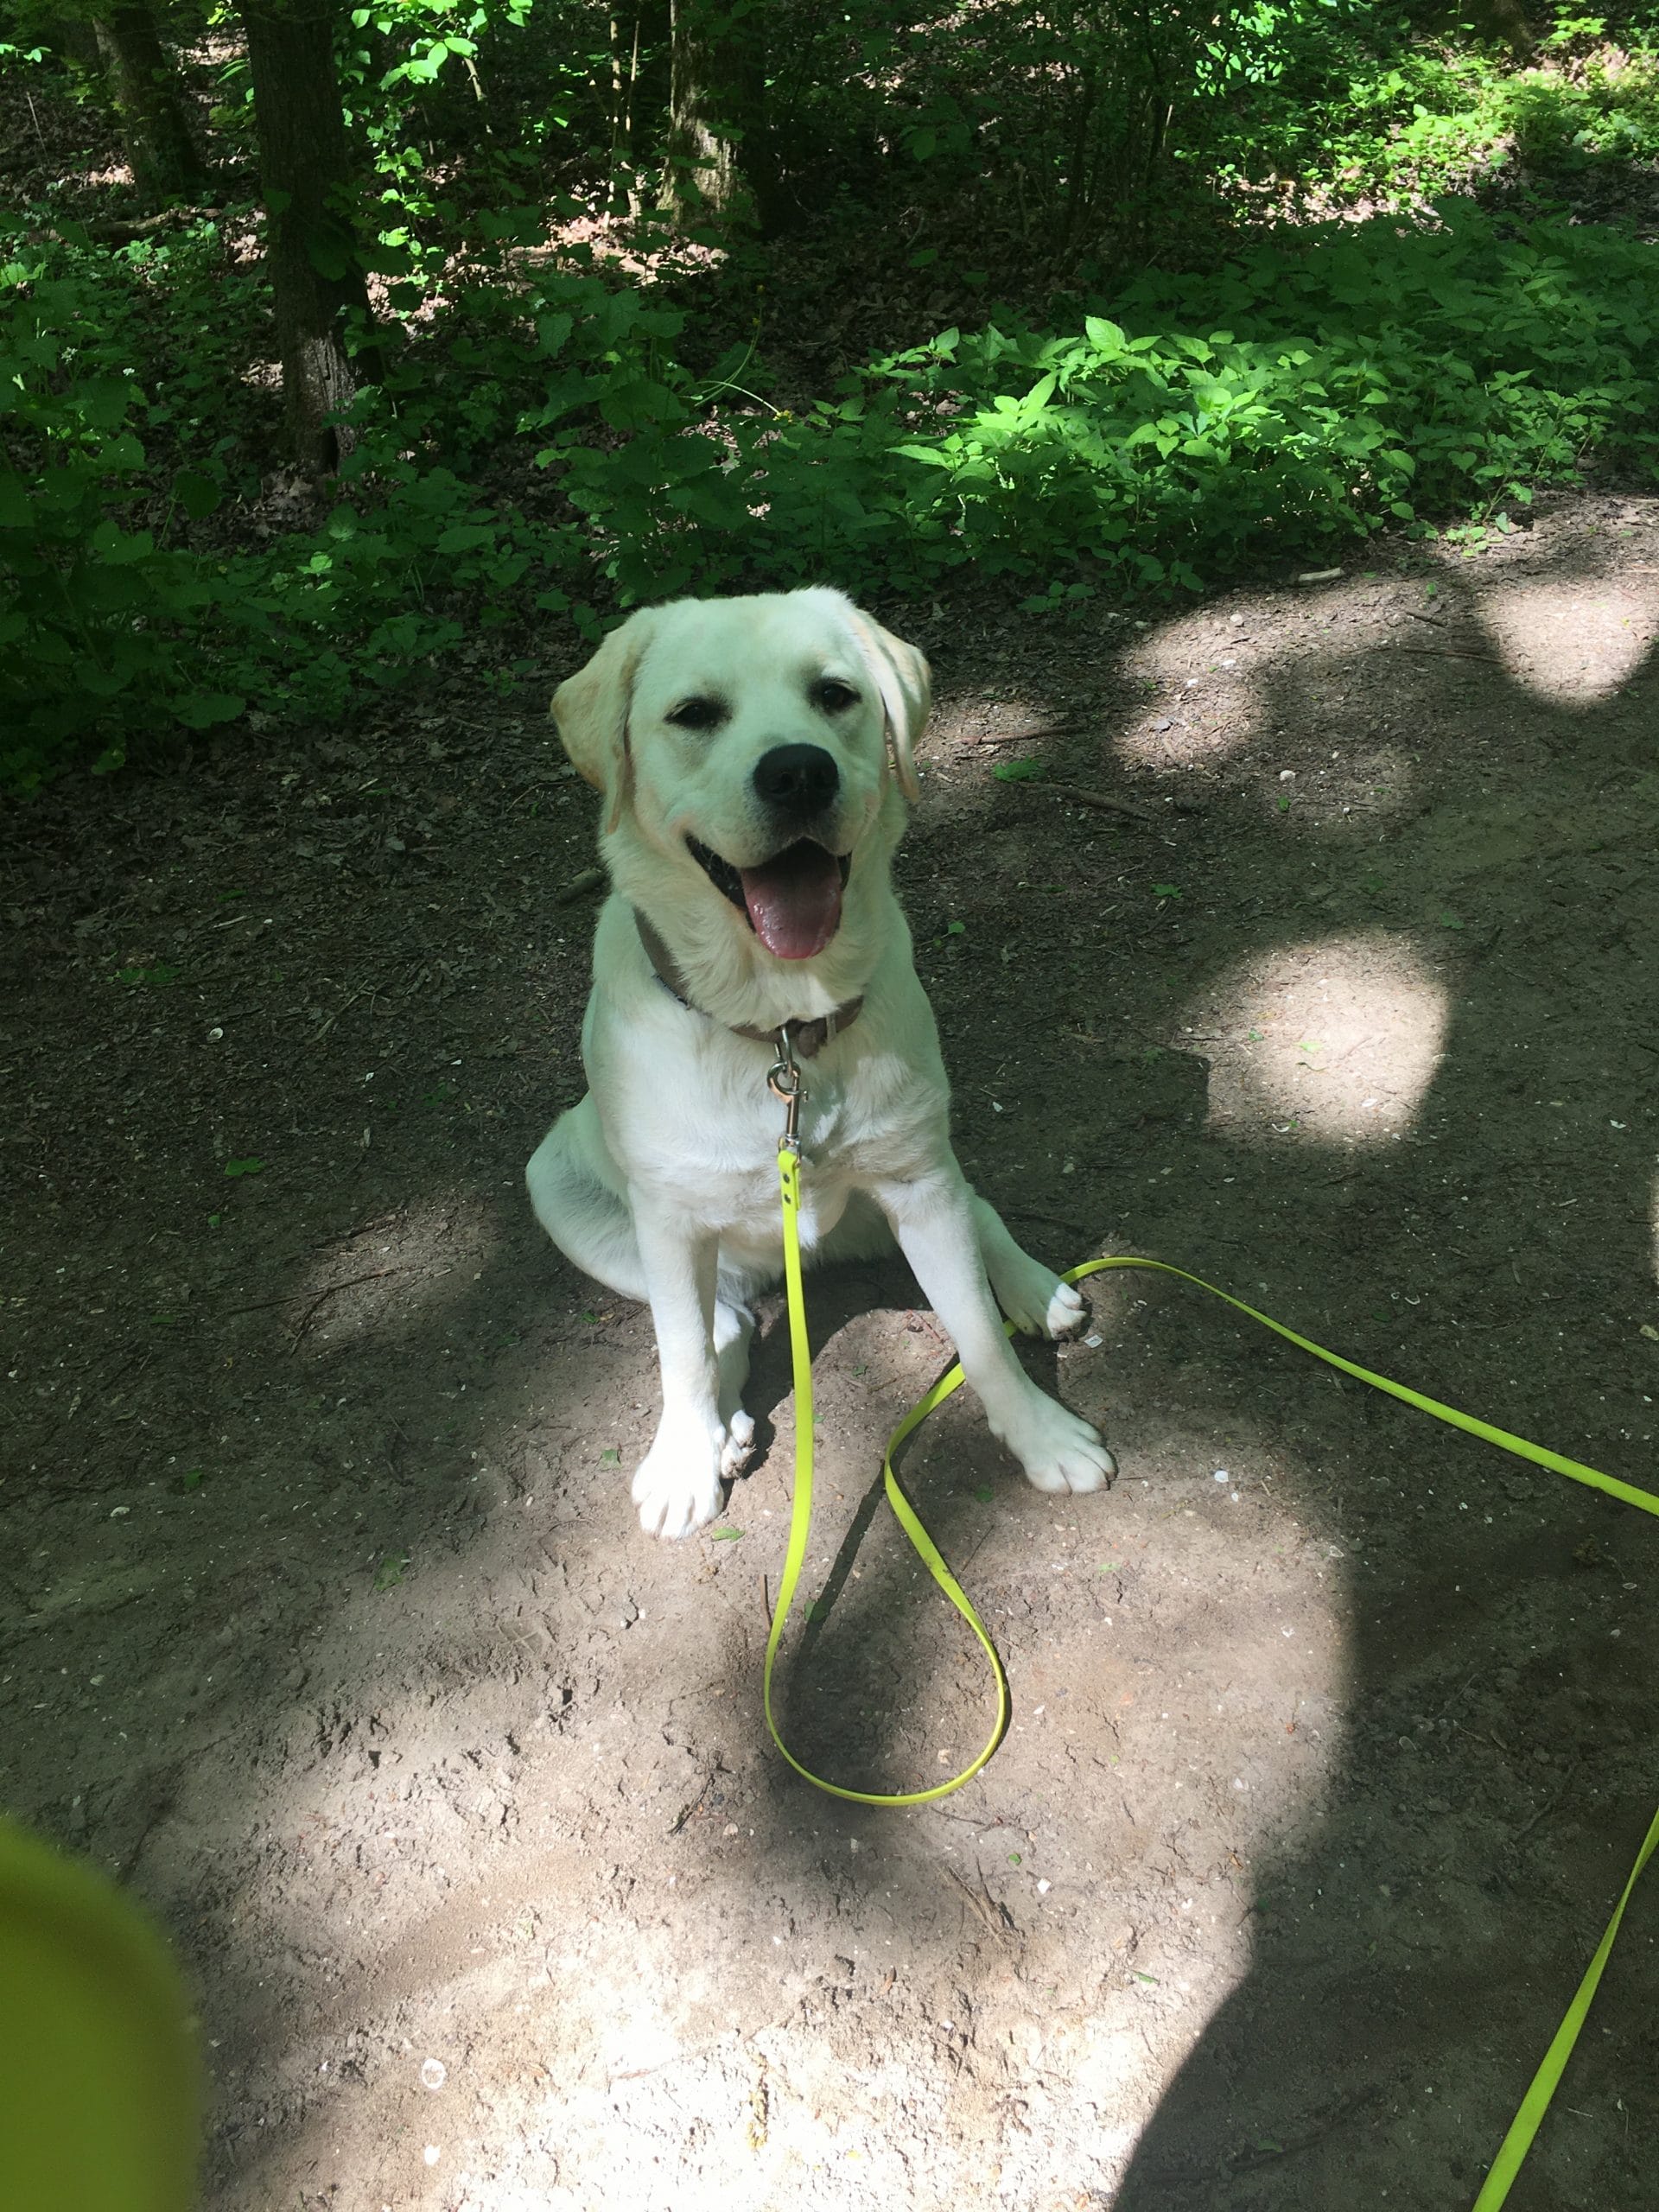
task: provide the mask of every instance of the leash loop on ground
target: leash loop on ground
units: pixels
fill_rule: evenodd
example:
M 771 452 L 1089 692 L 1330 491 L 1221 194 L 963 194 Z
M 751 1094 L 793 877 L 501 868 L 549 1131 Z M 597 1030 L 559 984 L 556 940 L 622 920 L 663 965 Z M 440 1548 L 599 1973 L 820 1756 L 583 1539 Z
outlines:
M 831 1783 L 812 1773 L 787 1747 L 776 1721 L 772 1694 L 774 1664 L 805 1558 L 811 1519 L 813 1454 L 811 1357 L 805 1321 L 798 1226 L 802 1166 L 791 1116 L 779 1155 L 787 1297 L 796 1410 L 796 1471 L 791 1524 L 785 1567 L 765 1656 L 763 1695 L 767 1728 L 777 1748 L 793 1770 L 817 1788 L 844 1800 L 880 1807 L 921 1805 L 950 1794 L 982 1770 L 997 1749 L 1007 1727 L 1010 1707 L 1007 1675 L 990 1637 L 899 1486 L 893 1471 L 893 1456 L 923 1421 L 960 1387 L 964 1378 L 959 1363 L 954 1364 L 908 1412 L 888 1440 L 882 1463 L 885 1495 L 912 1547 L 977 1637 L 991 1669 L 996 1693 L 995 1722 L 981 1751 L 962 1771 L 931 1787 L 902 1794 L 861 1791 Z M 1197 1275 L 1168 1263 L 1137 1256 L 1111 1255 L 1082 1263 L 1062 1278 L 1072 1284 L 1108 1270 L 1135 1269 L 1163 1274 L 1204 1290 L 1292 1344 L 1352 1377 L 1511 1454 L 1659 1517 L 1659 1497 L 1454 1408 L 1334 1353 Z M 1539 2128 L 1589 2011 L 1635 1885 L 1659 1845 L 1659 1812 L 1656 1814 L 1599 1945 L 1489 2171 L 1471 2212 L 1499 2212 Z
M 963 1378 L 958 1363 L 906 1415 L 888 1441 L 882 1463 L 887 1498 L 907 1537 L 933 1578 L 970 1627 L 985 1653 L 996 1688 L 996 1717 L 990 1733 L 977 1756 L 957 1775 L 929 1788 L 902 1793 L 868 1792 L 839 1785 L 812 1773 L 785 1744 L 774 1714 L 772 1688 L 774 1663 L 804 1561 L 811 1521 L 813 1470 L 813 1411 L 810 1353 L 802 1287 L 798 1221 L 801 1174 L 800 1154 L 786 1135 L 779 1155 L 796 1423 L 795 1478 L 788 1546 L 764 1661 L 763 1696 L 767 1728 L 779 1751 L 795 1770 L 816 1787 L 846 1801 L 894 1808 L 930 1802 L 957 1789 L 982 1769 L 1001 1742 L 1010 1713 L 1007 1675 L 990 1637 L 899 1486 L 893 1467 L 893 1456 L 918 1424 L 959 1387 Z

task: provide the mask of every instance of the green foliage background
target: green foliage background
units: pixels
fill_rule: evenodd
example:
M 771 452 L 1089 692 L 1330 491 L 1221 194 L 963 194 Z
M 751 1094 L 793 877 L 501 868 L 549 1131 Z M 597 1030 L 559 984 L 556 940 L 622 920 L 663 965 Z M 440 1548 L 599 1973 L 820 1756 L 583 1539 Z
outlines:
M 594 632 L 613 608 L 657 594 L 831 580 L 871 596 L 925 591 L 964 567 L 1008 578 L 1029 608 L 1070 605 L 1099 590 L 1194 591 L 1228 574 L 1397 531 L 1509 529 L 1536 488 L 1597 469 L 1655 474 L 1659 268 L 1630 227 L 1580 219 L 1572 194 L 1659 156 L 1659 44 L 1649 20 L 1557 17 L 1522 67 L 1470 34 L 1422 30 L 1401 11 L 1306 0 L 1233 16 L 1173 6 L 984 7 L 970 39 L 870 6 L 836 21 L 788 7 L 770 97 L 810 220 L 770 243 L 738 221 L 675 243 L 613 219 L 652 173 L 651 130 L 619 130 L 607 17 L 522 0 L 404 0 L 341 16 L 340 78 L 363 168 L 356 223 L 376 278 L 391 366 L 352 410 L 348 462 L 321 498 L 274 504 L 273 404 L 253 372 L 270 344 L 250 175 L 247 76 L 234 48 L 211 70 L 214 153 L 232 179 L 232 204 L 111 243 L 98 191 L 52 189 L 0 223 L 0 785 L 25 792 L 70 760 L 114 767 L 140 740 L 261 715 L 332 715 L 459 647 L 486 645 L 499 680 L 550 615 Z M 105 130 L 97 78 L 37 44 L 20 18 L 0 65 L 82 119 L 89 146 Z M 888 350 L 812 341 L 826 289 L 859 280 L 890 295 Z M 941 295 L 958 309 L 948 328 L 926 315 Z

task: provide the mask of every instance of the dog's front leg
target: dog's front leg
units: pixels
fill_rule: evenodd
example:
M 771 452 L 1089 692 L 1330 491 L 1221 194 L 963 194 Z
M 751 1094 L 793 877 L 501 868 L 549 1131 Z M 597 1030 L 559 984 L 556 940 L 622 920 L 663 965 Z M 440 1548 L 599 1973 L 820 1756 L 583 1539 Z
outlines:
M 635 1232 L 647 1286 L 659 1357 L 664 1406 L 656 1437 L 634 1476 L 632 1491 L 645 1532 L 673 1538 L 687 1535 L 718 1516 L 721 1503 L 721 1480 L 729 1442 L 719 1411 L 717 1362 L 715 1333 L 718 1246 L 715 1235 L 682 1217 L 641 1204 L 636 1197 L 633 1206 Z
M 1019 1459 L 1029 1480 L 1040 1490 L 1053 1492 L 1096 1491 L 1109 1480 L 1116 1470 L 1114 1459 L 1094 1427 L 1042 1391 L 1024 1372 L 1006 1335 L 988 1281 L 974 1214 L 972 1193 L 953 1160 L 947 1169 L 920 1180 L 883 1185 L 875 1193 L 924 1291 L 956 1344 L 966 1380 L 981 1397 L 991 1430 Z

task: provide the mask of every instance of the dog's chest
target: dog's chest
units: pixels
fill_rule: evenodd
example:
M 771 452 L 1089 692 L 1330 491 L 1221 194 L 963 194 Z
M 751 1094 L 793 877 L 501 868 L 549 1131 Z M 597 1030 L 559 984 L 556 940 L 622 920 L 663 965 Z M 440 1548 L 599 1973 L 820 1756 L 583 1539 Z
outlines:
M 912 1116 L 893 1112 L 893 1103 L 865 1084 L 817 1065 L 807 1065 L 798 1128 L 802 1160 L 802 1234 L 809 1246 L 835 1226 L 853 1192 L 916 1172 Z M 777 1223 L 779 1201 L 777 1159 L 785 1128 L 785 1104 L 763 1089 L 759 1096 L 725 1095 L 722 1112 L 699 1117 L 696 1136 L 686 1148 L 697 1160 L 682 1156 L 680 1191 L 714 1226 L 753 1230 Z M 682 1137 L 692 1134 L 682 1121 Z

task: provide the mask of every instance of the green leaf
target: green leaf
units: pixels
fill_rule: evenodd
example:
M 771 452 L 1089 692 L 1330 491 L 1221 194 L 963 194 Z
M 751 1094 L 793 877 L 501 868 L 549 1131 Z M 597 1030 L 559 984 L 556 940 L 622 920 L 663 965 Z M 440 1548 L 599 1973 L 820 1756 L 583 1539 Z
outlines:
M 143 560 L 155 552 L 154 537 L 148 531 L 125 533 L 111 520 L 105 518 L 93 531 L 91 540 L 92 550 L 102 561 L 113 565 L 125 565 Z
M 711 1541 L 733 1541 L 741 1540 L 745 1532 L 736 1529 L 727 1528 L 712 1531 Z
M 1155 897 L 1178 899 L 1185 895 L 1180 888 L 1171 883 L 1154 884 L 1153 890 Z
M 174 479 L 173 494 L 192 520 L 199 520 L 215 512 L 220 502 L 220 487 L 213 479 L 199 472 L 184 470 Z
M 410 1563 L 409 1555 L 397 1555 L 389 1554 L 380 1562 L 373 1579 L 373 1587 L 378 1591 L 384 1591 L 400 1584 L 404 1578 L 404 1569 Z
M 190 728 L 200 729 L 236 719 L 244 712 L 248 702 L 240 695 L 213 692 L 189 692 L 175 701 L 173 710 L 177 719 Z
M 1046 764 L 1034 760 L 1015 760 L 998 763 L 992 769 L 993 778 L 1006 782 L 1015 783 L 1041 779 L 1046 772 Z
M 226 1160 L 223 1172 L 226 1177 L 238 1178 L 264 1173 L 265 1163 L 261 1160 L 251 1157 Z

